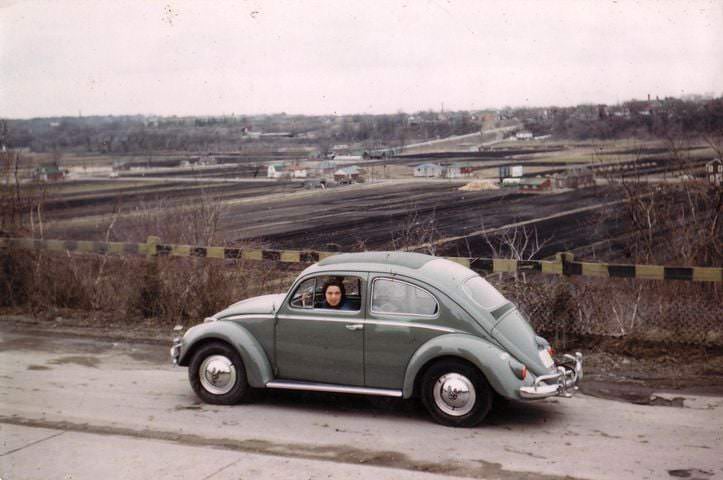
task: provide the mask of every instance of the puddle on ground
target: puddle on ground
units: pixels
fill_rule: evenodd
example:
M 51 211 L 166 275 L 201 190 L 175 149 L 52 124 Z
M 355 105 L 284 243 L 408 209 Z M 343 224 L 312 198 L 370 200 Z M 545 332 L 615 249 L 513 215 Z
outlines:
M 106 352 L 112 348 L 110 344 L 106 342 L 94 340 L 60 337 L 60 336 L 49 337 L 41 335 L 25 336 L 17 336 L 4 334 L 1 342 L 0 340 L 0 351 L 43 351 L 53 353 L 70 350 L 82 353 L 98 354 Z
M 715 474 L 713 472 L 701 470 L 696 468 L 692 468 L 688 469 L 680 469 L 668 470 L 669 476 L 677 478 L 686 478 L 692 480 L 707 480 Z
M 162 347 L 164 348 L 145 348 L 141 350 L 137 349 L 127 352 L 123 353 L 136 361 L 153 364 L 162 363 L 171 363 L 170 357 L 168 353 L 168 348 Z
M 581 391 L 586 394 L 592 396 L 605 399 L 623 401 L 639 405 L 662 406 L 684 408 L 684 398 L 679 396 L 668 398 L 654 394 L 655 389 L 648 387 L 635 384 L 583 380 L 581 387 Z
M 366 465 L 402 469 L 409 471 L 435 473 L 451 476 L 473 478 L 492 478 L 503 480 L 576 480 L 576 477 L 507 470 L 501 464 L 478 459 L 463 462 L 451 459 L 433 462 L 419 459 L 413 459 L 401 452 L 385 450 L 370 450 L 344 445 L 314 445 L 294 443 L 279 443 L 256 439 L 208 438 L 197 435 L 177 432 L 146 430 L 141 431 L 121 427 L 81 424 L 64 421 L 51 421 L 0 416 L 0 423 L 91 433 L 103 435 L 121 435 L 130 437 L 172 441 L 182 444 L 207 446 L 242 452 L 315 460 L 321 460 L 356 465 L 362 464 Z
M 89 356 L 65 356 L 49 360 L 47 363 L 55 365 L 74 364 L 92 368 L 97 368 L 100 361 L 97 357 Z
M 51 370 L 51 367 L 46 366 L 42 365 L 28 365 L 27 370 L 32 370 L 36 371 L 45 370 Z

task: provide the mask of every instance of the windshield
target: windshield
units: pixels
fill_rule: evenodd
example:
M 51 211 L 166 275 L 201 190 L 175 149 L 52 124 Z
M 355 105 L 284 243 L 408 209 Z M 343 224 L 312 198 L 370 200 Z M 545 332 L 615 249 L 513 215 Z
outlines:
M 501 293 L 485 280 L 478 276 L 473 276 L 463 283 L 463 288 L 466 294 L 480 306 L 485 309 L 491 311 L 509 302 Z

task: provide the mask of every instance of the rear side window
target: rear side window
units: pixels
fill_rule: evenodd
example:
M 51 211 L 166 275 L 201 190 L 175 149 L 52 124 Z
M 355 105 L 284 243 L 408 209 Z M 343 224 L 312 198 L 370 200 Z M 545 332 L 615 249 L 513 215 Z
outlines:
M 380 278 L 375 280 L 373 284 L 372 301 L 372 313 L 407 315 L 434 316 L 438 313 L 439 308 L 438 303 L 434 296 L 425 290 L 409 283 L 398 280 Z
M 463 285 L 463 288 L 466 294 L 480 306 L 487 310 L 493 310 L 507 303 L 508 303 L 507 299 L 495 288 L 485 280 L 478 276 L 470 277 Z

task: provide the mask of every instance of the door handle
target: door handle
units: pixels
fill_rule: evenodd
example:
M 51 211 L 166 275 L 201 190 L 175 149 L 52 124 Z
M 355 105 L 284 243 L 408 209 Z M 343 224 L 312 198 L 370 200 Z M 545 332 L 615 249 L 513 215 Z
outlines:
M 364 328 L 363 324 L 347 324 L 345 327 L 349 330 L 356 331 L 361 330 Z

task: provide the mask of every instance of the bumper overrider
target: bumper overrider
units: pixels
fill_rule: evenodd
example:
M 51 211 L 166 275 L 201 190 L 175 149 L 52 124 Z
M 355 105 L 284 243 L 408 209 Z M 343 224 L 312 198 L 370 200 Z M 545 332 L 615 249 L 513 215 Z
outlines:
M 170 350 L 170 354 L 173 365 L 177 365 L 180 357 L 182 341 L 182 336 L 181 334 L 183 329 L 180 325 L 176 325 L 173 330 L 174 334 L 172 342 L 172 346 Z
M 569 354 L 564 355 L 565 360 L 558 365 L 555 373 L 540 376 L 535 379 L 533 385 L 529 386 L 524 386 L 519 389 L 520 397 L 524 399 L 537 399 L 555 396 L 571 397 L 578 388 L 578 384 L 583 376 L 583 371 L 582 367 L 583 359 L 581 352 L 576 352 L 574 356 Z

